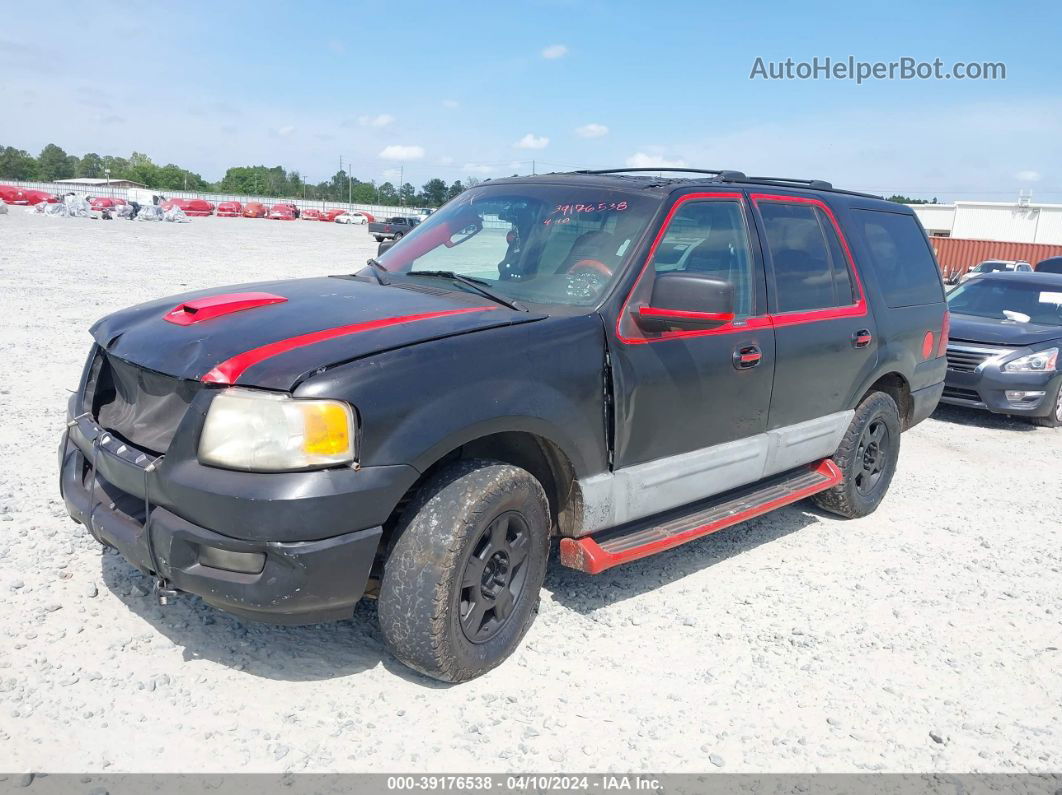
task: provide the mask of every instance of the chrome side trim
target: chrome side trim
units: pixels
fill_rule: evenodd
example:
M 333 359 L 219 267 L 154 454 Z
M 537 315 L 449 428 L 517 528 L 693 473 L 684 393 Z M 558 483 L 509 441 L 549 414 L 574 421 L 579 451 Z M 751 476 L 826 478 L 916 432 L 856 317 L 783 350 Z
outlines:
M 579 483 L 582 495 L 583 513 L 572 534 L 577 537 L 640 519 L 755 482 L 765 477 L 831 456 L 836 450 L 855 413 L 850 410 L 776 429 L 761 434 L 584 478 Z

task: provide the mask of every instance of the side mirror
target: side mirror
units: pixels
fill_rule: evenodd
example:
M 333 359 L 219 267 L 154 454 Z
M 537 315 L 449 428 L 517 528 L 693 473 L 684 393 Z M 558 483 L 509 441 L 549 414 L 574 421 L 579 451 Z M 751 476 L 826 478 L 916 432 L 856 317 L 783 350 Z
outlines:
M 395 244 L 395 240 L 386 240 L 379 243 L 378 246 L 377 257 L 381 255 L 389 249 Z
M 635 308 L 634 320 L 644 331 L 663 332 L 675 330 L 700 330 L 716 328 L 734 320 L 734 288 L 731 282 L 697 273 L 675 271 L 656 274 L 654 281 L 650 305 Z

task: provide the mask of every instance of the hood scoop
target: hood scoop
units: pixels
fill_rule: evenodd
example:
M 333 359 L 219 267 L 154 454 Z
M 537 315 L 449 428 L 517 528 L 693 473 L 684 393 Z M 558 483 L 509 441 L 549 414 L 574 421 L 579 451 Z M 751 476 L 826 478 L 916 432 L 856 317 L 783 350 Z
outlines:
M 286 302 L 287 298 L 270 293 L 260 292 L 245 292 L 224 294 L 195 299 L 178 305 L 163 316 L 165 320 L 176 325 L 187 326 L 230 314 L 261 306 Z

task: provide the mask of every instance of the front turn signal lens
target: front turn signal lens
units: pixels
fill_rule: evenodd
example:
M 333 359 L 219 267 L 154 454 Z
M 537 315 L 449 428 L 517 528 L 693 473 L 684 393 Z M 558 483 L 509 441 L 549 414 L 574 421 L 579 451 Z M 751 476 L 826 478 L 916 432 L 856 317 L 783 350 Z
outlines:
M 322 401 L 309 402 L 297 404 L 304 417 L 304 428 L 303 451 L 308 454 L 316 454 L 329 456 L 344 453 L 352 449 L 350 408 L 338 402 Z

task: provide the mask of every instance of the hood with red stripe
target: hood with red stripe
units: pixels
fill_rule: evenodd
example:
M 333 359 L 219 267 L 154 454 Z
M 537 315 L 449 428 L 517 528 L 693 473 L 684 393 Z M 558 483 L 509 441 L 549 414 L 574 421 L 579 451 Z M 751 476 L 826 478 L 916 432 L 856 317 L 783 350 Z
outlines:
M 315 370 L 377 353 L 444 337 L 535 320 L 543 316 L 511 310 L 476 294 L 450 290 L 444 281 L 432 280 L 383 286 L 356 277 L 322 277 L 244 285 L 195 292 L 153 301 L 111 314 L 95 323 L 90 330 L 98 344 L 114 356 L 140 366 L 181 379 L 289 390 Z

